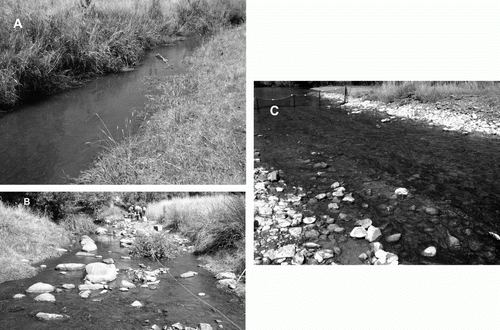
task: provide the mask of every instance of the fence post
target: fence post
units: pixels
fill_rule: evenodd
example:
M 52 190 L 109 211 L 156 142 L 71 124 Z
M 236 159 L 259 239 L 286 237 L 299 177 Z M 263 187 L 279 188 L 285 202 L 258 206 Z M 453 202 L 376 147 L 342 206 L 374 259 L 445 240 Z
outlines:
M 344 98 L 344 103 L 347 103 L 348 99 L 348 92 L 347 85 L 345 85 L 345 89 L 344 93 L 345 91 Z
M 292 94 L 292 97 L 293 107 L 295 107 L 295 94 Z
M 321 106 L 321 91 L 318 91 L 319 106 L 320 108 Z

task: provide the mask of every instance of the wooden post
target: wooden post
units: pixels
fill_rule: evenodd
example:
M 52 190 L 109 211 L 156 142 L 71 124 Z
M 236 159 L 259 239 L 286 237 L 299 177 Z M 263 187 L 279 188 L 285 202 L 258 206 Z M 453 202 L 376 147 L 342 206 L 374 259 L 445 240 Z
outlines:
M 321 107 L 321 91 L 318 91 L 318 97 L 319 103 L 319 107 Z
M 292 94 L 292 97 L 293 107 L 295 107 L 295 94 Z
M 344 93 L 345 91 L 344 98 L 344 103 L 347 103 L 348 97 L 348 92 L 347 85 L 345 85 L 345 89 Z

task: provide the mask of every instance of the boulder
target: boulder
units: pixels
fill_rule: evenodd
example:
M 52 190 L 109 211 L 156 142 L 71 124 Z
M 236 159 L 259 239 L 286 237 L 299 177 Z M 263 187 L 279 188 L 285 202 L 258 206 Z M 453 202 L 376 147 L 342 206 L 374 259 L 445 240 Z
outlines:
M 200 323 L 198 326 L 199 330 L 213 330 L 212 326 L 210 324 L 204 323 Z
M 134 301 L 131 305 L 131 306 L 136 307 L 141 307 L 144 305 L 138 301 Z
M 85 268 L 85 264 L 79 263 L 67 263 L 65 264 L 60 264 L 55 267 L 56 270 L 71 271 L 82 270 Z
M 114 264 L 114 260 L 111 258 L 106 258 L 108 259 L 103 259 L 102 262 L 106 264 Z
M 115 264 L 107 264 L 100 262 L 91 263 L 86 266 L 85 269 L 87 273 L 85 279 L 93 283 L 97 283 L 108 282 L 115 280 L 117 275 L 117 270 Z
M 63 288 L 67 290 L 69 290 L 75 288 L 75 285 L 73 284 L 63 284 L 62 287 Z
M 355 225 L 363 227 L 365 229 L 369 228 L 372 224 L 372 220 L 368 218 L 361 220 L 357 220 L 355 223 Z
M 350 233 L 350 236 L 356 238 L 363 238 L 367 235 L 367 231 L 362 227 L 354 227 Z
M 181 274 L 180 277 L 185 278 L 192 277 L 198 274 L 197 272 L 192 271 L 188 271 L 188 272 Z
M 367 228 L 367 234 L 365 238 L 370 242 L 372 242 L 376 240 L 380 237 L 382 236 L 381 230 L 377 227 L 371 226 Z
M 51 302 L 55 302 L 55 298 L 52 294 L 48 293 L 43 293 L 34 298 L 36 300 L 34 301 Z
M 107 229 L 102 227 L 98 227 L 95 232 L 95 233 L 99 235 L 103 235 L 107 234 Z
M 97 250 L 97 247 L 95 243 L 89 241 L 82 245 L 82 251 L 87 252 L 93 251 Z
M 35 284 L 34 284 L 27 289 L 26 292 L 31 293 L 42 293 L 53 292 L 55 289 L 55 287 L 49 284 L 39 282 Z
M 96 290 L 100 290 L 104 288 L 105 287 L 101 284 L 82 284 L 78 286 L 79 291 Z
M 136 288 L 135 284 L 132 283 L 126 280 L 122 280 L 121 283 L 121 285 L 122 287 L 130 289 L 131 288 Z

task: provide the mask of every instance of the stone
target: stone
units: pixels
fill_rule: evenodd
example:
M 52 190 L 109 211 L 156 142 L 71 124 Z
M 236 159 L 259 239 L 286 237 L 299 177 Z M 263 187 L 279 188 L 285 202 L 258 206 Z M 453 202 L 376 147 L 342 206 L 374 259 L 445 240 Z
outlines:
M 106 264 L 114 264 L 114 260 L 111 258 L 105 258 L 107 259 L 103 259 L 102 262 Z
M 66 271 L 62 271 L 58 273 L 64 275 L 68 273 Z
M 35 284 L 34 284 L 27 289 L 26 292 L 31 293 L 44 293 L 53 292 L 55 289 L 55 287 L 49 284 L 39 282 Z
M 40 265 L 40 268 L 44 269 L 48 266 L 45 265 Z
M 79 291 L 96 290 L 100 290 L 104 288 L 104 285 L 100 284 L 82 284 L 78 286 Z
M 206 294 L 202 292 L 198 293 L 198 296 L 205 296 Z
M 52 313 L 38 312 L 36 315 L 37 318 L 41 320 L 48 321 L 56 320 L 60 320 L 65 319 L 70 317 L 66 315 L 56 314 Z
M 75 285 L 73 284 L 64 284 L 63 283 L 62 288 L 67 290 L 74 289 L 75 287 Z
M 56 270 L 71 271 L 83 270 L 85 268 L 85 264 L 79 263 L 67 263 L 65 264 L 58 264 L 55 268 Z
M 401 233 L 397 233 L 395 234 L 394 234 L 387 236 L 385 240 L 390 243 L 394 243 L 398 241 L 401 237 Z
M 382 236 L 381 230 L 379 228 L 372 226 L 370 226 L 367 230 L 367 234 L 365 238 L 367 240 L 370 242 L 372 242 L 376 240 Z
M 439 209 L 432 207 L 424 207 L 425 214 L 426 213 L 430 215 L 438 215 L 440 213 Z
M 355 225 L 363 227 L 365 229 L 369 228 L 372 224 L 372 220 L 368 218 L 361 220 L 357 220 L 355 223 Z
M 315 196 L 315 198 L 319 200 L 322 200 L 326 198 L 326 193 L 321 193 Z
M 362 227 L 354 227 L 350 233 L 350 236 L 356 238 L 363 238 L 367 235 L 367 231 Z
M 304 244 L 304 247 L 308 249 L 317 249 L 321 247 L 322 246 L 318 244 L 313 242 L 308 242 Z
M 273 171 L 268 174 L 268 180 L 272 182 L 280 180 L 279 179 L 279 175 L 278 171 Z
M 161 231 L 163 230 L 163 226 L 161 225 L 154 225 L 153 227 L 155 231 Z
M 119 290 L 121 292 L 127 292 L 130 290 L 128 288 L 124 287 L 120 287 Z
M 122 256 L 119 258 L 124 259 L 131 259 L 131 257 L 129 256 Z
M 340 218 L 338 219 L 342 221 L 346 221 L 350 218 L 349 217 L 347 214 L 343 213 L 339 213 L 338 218 Z
M 289 228 L 289 232 L 291 236 L 296 237 L 300 237 L 300 236 L 302 232 L 302 227 L 291 227 L 293 228 Z
M 26 296 L 26 295 L 19 293 L 17 294 L 16 294 L 12 297 L 15 299 L 20 299 Z
M 136 307 L 142 307 L 143 305 L 142 303 L 136 300 L 137 301 L 134 301 L 131 305 L 131 306 Z
M 274 259 L 285 258 L 290 258 L 294 256 L 296 248 L 295 244 L 288 244 L 290 245 L 286 245 L 278 249 L 275 254 Z
M 102 227 L 98 227 L 95 231 L 96 234 L 99 235 L 105 235 L 107 233 L 107 229 Z
M 402 187 L 395 189 L 395 194 L 399 196 L 407 196 L 409 193 L 408 189 Z
M 448 234 L 447 241 L 448 247 L 451 249 L 456 249 L 460 248 L 460 242 L 457 238 L 453 236 L 447 231 L 447 236 Z
M 92 257 L 96 256 L 95 255 L 94 253 L 84 252 L 78 252 L 77 251 L 76 256 Z
M 115 280 L 117 275 L 117 270 L 115 264 L 107 264 L 100 262 L 91 263 L 86 266 L 85 269 L 87 273 L 85 279 L 93 283 L 109 282 Z
M 293 257 L 291 263 L 293 265 L 302 265 L 304 263 L 305 259 L 303 252 L 304 251 L 298 251 Z
M 87 291 L 81 291 L 79 294 L 80 297 L 84 299 L 90 298 L 88 297 L 91 295 L 91 291 L 89 290 L 85 290 Z
M 236 279 L 236 274 L 232 272 L 221 272 L 215 275 L 216 280 L 217 279 L 222 279 L 227 278 L 232 279 Z
M 353 198 L 352 193 L 350 193 L 346 195 L 342 200 L 342 201 L 352 203 L 354 203 L 355 199 Z
M 307 239 L 317 239 L 320 235 L 320 234 L 317 230 L 311 229 L 313 230 L 309 230 L 304 233 L 304 237 Z
M 35 301 L 50 302 L 55 302 L 55 296 L 49 293 L 43 293 L 34 298 Z
M 95 243 L 93 242 L 87 242 L 83 245 L 82 246 L 82 251 L 87 252 L 93 251 L 97 250 L 97 247 Z
M 363 261 L 364 261 L 368 259 L 368 255 L 366 253 L 362 253 L 359 255 L 359 259 Z
M 198 326 L 199 330 L 213 330 L 212 326 L 210 324 L 204 323 L 200 323 Z
M 302 220 L 303 222 L 303 223 L 307 224 L 311 224 L 315 222 L 316 221 L 316 217 L 314 216 L 310 217 L 307 217 Z
M 131 289 L 132 288 L 136 288 L 135 284 L 132 283 L 126 280 L 122 280 L 121 282 L 121 286 L 125 288 Z
M 329 203 L 328 205 L 328 209 L 338 209 L 340 208 L 338 204 L 336 203 Z
M 171 326 L 174 330 L 185 330 L 185 327 L 179 322 L 176 323 Z
M 128 238 L 122 238 L 120 241 L 120 247 L 126 247 L 130 246 L 134 243 L 134 239 Z
M 436 255 L 437 251 L 435 247 L 433 246 L 429 246 L 423 251 L 421 252 L 422 256 L 429 257 L 434 257 Z
M 181 278 L 187 278 L 192 277 L 198 274 L 198 273 L 193 271 L 189 271 L 180 275 Z
M 216 286 L 219 288 L 224 288 L 235 289 L 237 284 L 236 280 L 232 279 L 221 279 L 216 282 Z

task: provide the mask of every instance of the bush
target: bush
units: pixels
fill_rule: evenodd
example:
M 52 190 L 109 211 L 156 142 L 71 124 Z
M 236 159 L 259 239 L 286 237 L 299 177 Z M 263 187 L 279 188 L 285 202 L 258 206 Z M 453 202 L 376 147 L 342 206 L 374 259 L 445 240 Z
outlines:
M 132 255 L 138 257 L 148 257 L 156 259 L 160 259 L 164 258 L 171 259 L 177 256 L 180 252 L 180 247 L 178 243 L 174 240 L 172 236 L 165 232 L 154 232 L 149 235 L 138 235 L 136 238 L 131 250 Z

